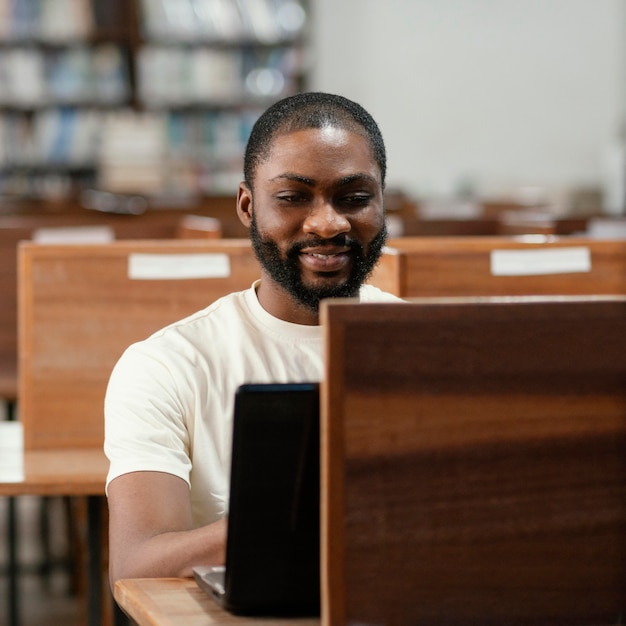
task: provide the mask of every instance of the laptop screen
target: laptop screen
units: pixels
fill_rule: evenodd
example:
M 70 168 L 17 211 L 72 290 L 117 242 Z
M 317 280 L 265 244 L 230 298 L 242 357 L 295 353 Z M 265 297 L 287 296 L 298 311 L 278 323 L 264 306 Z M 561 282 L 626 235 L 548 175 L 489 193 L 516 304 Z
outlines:
M 320 547 L 319 540 L 320 496 L 319 469 L 319 386 L 315 383 L 291 384 L 245 384 L 238 389 L 235 399 L 231 477 L 226 558 L 224 607 L 235 613 L 259 615 L 270 614 L 319 614 Z

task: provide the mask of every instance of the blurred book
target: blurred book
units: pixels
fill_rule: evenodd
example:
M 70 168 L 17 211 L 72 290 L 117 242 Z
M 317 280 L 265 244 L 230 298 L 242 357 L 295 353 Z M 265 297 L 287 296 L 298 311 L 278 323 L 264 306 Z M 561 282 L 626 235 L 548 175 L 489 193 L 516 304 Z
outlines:
M 73 139 L 68 152 L 68 162 L 76 166 L 93 167 L 97 161 L 99 144 L 101 136 L 103 116 L 103 112 L 93 109 L 81 109 L 76 119 L 76 127 L 73 135 Z
M 188 82 L 186 86 L 188 99 L 195 102 L 229 102 L 240 98 L 243 94 L 242 53 L 238 50 L 224 50 L 202 47 L 189 51 L 184 60 L 187 70 Z
M 142 30 L 148 39 L 182 41 L 215 41 L 238 42 L 257 41 L 263 43 L 273 43 L 286 38 L 292 38 L 300 32 L 305 18 L 301 3 L 294 0 L 278 2 L 274 0 L 141 0 L 141 12 Z
M 272 7 L 269 0 L 236 0 L 246 34 L 248 38 L 264 43 L 275 43 L 281 38 L 281 30 L 277 22 L 274 11 L 274 7 Z
M 195 31 L 194 15 L 189 0 L 177 0 L 173 2 L 169 0 L 141 0 L 142 15 L 147 37 L 163 40 L 171 39 L 177 41 L 186 41 L 192 39 Z
M 44 80 L 44 59 L 41 53 L 33 48 L 12 48 L 5 52 L 6 99 L 9 104 L 28 106 L 37 105 L 46 99 L 47 95 Z
M 141 48 L 137 54 L 137 89 L 139 101 L 148 108 L 165 104 L 171 105 L 184 104 L 188 99 L 186 93 L 186 83 L 184 69 L 185 50 L 179 47 L 154 46 L 150 45 Z
M 68 109 L 61 110 L 55 109 L 50 109 L 38 113 L 34 119 L 33 128 L 33 138 L 37 163 L 42 164 L 46 163 L 55 164 L 64 164 L 68 161 L 66 155 L 69 150 L 76 111 Z
M 0 36 L 11 41 L 44 41 L 53 43 L 82 40 L 89 38 L 94 28 L 92 8 L 90 0 L 0 0 Z
M 240 41 L 245 37 L 246 33 L 244 24 L 240 13 L 236 4 L 233 0 L 204 0 L 207 10 L 211 16 L 216 38 L 226 41 Z
M 0 39 L 5 40 L 9 40 L 10 36 L 12 35 L 11 31 L 12 27 L 11 23 L 10 6 L 10 0 L 0 0 Z
M 9 156 L 7 153 L 7 147 L 8 137 L 6 133 L 6 128 L 8 121 L 6 115 L 0 115 L 0 170 L 8 165 L 9 160 Z
M 33 143 L 32 124 L 32 120 L 26 115 L 22 113 L 13 112 L 9 113 L 4 113 L 2 117 L 3 122 L 4 148 L 5 163 L 9 166 L 18 166 L 30 165 L 35 162 L 35 151 Z
M 10 39 L 17 40 L 27 40 L 34 39 L 38 36 L 41 20 L 41 4 L 40 0 L 9 0 L 5 14 L 8 19 L 8 24 L 6 29 Z
M 99 156 L 98 184 L 100 189 L 117 193 L 142 193 L 148 195 L 157 195 L 163 192 L 163 184 L 167 137 L 166 120 L 164 114 L 128 111 L 117 111 L 108 114 L 103 125 Z
M 130 97 L 130 84 L 127 63 L 119 46 L 112 44 L 101 44 L 92 48 L 82 45 L 61 48 L 48 51 L 45 57 L 45 73 L 46 91 L 52 103 L 82 103 L 89 104 L 96 103 L 117 104 L 127 102 Z
M 190 0 L 141 0 L 141 15 L 144 34 L 148 39 L 182 41 L 193 41 L 210 33 L 204 31 L 212 26 L 209 13 L 204 10 L 204 3 L 197 6 Z
M 47 93 L 52 102 L 59 103 L 74 103 L 87 102 L 93 97 L 92 84 L 92 65 L 91 61 L 92 53 L 90 49 L 83 45 L 66 48 L 60 48 L 49 51 L 44 58 L 45 66 L 45 80 L 47 88 Z
M 139 100 L 147 107 L 157 107 L 162 105 L 217 104 L 223 103 L 228 104 L 241 98 L 243 94 L 242 55 L 241 50 L 219 49 L 199 46 L 190 49 L 178 47 L 150 45 L 143 47 L 138 54 L 138 88 Z
M 93 31 L 93 23 L 91 6 L 89 0 L 40 0 L 39 30 L 38 37 L 44 40 L 54 42 L 81 41 L 87 39 Z
M 161 39 L 168 37 L 168 28 L 167 19 L 164 6 L 162 0 L 140 0 L 140 21 L 142 33 L 146 39 Z
M 127 102 L 131 96 L 131 91 L 128 64 L 119 46 L 112 44 L 102 44 L 93 49 L 91 64 L 91 74 L 94 85 L 94 97 L 109 104 Z

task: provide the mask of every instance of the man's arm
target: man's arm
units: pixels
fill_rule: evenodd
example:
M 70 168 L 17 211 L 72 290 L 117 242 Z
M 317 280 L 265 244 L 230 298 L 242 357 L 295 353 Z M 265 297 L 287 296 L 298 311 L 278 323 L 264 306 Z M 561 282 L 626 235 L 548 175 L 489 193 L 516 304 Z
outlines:
M 111 584 L 122 578 L 151 577 L 172 577 L 191 576 L 193 565 L 219 565 L 225 562 L 226 523 L 224 519 L 200 528 L 192 529 L 189 487 L 181 478 L 166 473 L 141 471 L 121 475 L 110 483 L 108 489 L 109 519 L 109 573 Z

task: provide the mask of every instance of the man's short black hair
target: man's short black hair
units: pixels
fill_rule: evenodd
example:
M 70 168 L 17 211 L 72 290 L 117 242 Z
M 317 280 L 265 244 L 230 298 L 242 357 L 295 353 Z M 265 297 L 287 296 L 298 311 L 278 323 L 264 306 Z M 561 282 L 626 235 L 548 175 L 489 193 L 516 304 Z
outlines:
M 360 105 L 342 96 L 320 92 L 306 92 L 284 98 L 271 106 L 260 116 L 254 125 L 248 141 L 244 157 L 244 180 L 252 190 L 257 166 L 268 156 L 275 136 L 310 128 L 320 128 L 330 125 L 364 135 L 369 141 L 373 156 L 380 170 L 383 188 L 386 175 L 386 151 L 382 135 L 377 124 L 370 114 Z

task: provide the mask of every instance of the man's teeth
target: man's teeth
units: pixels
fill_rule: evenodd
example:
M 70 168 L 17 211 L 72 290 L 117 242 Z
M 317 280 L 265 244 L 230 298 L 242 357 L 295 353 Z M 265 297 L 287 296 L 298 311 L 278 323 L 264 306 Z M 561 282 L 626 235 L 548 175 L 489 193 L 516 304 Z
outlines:
M 337 255 L 337 253 L 309 253 L 310 255 L 318 258 L 323 259 Z

